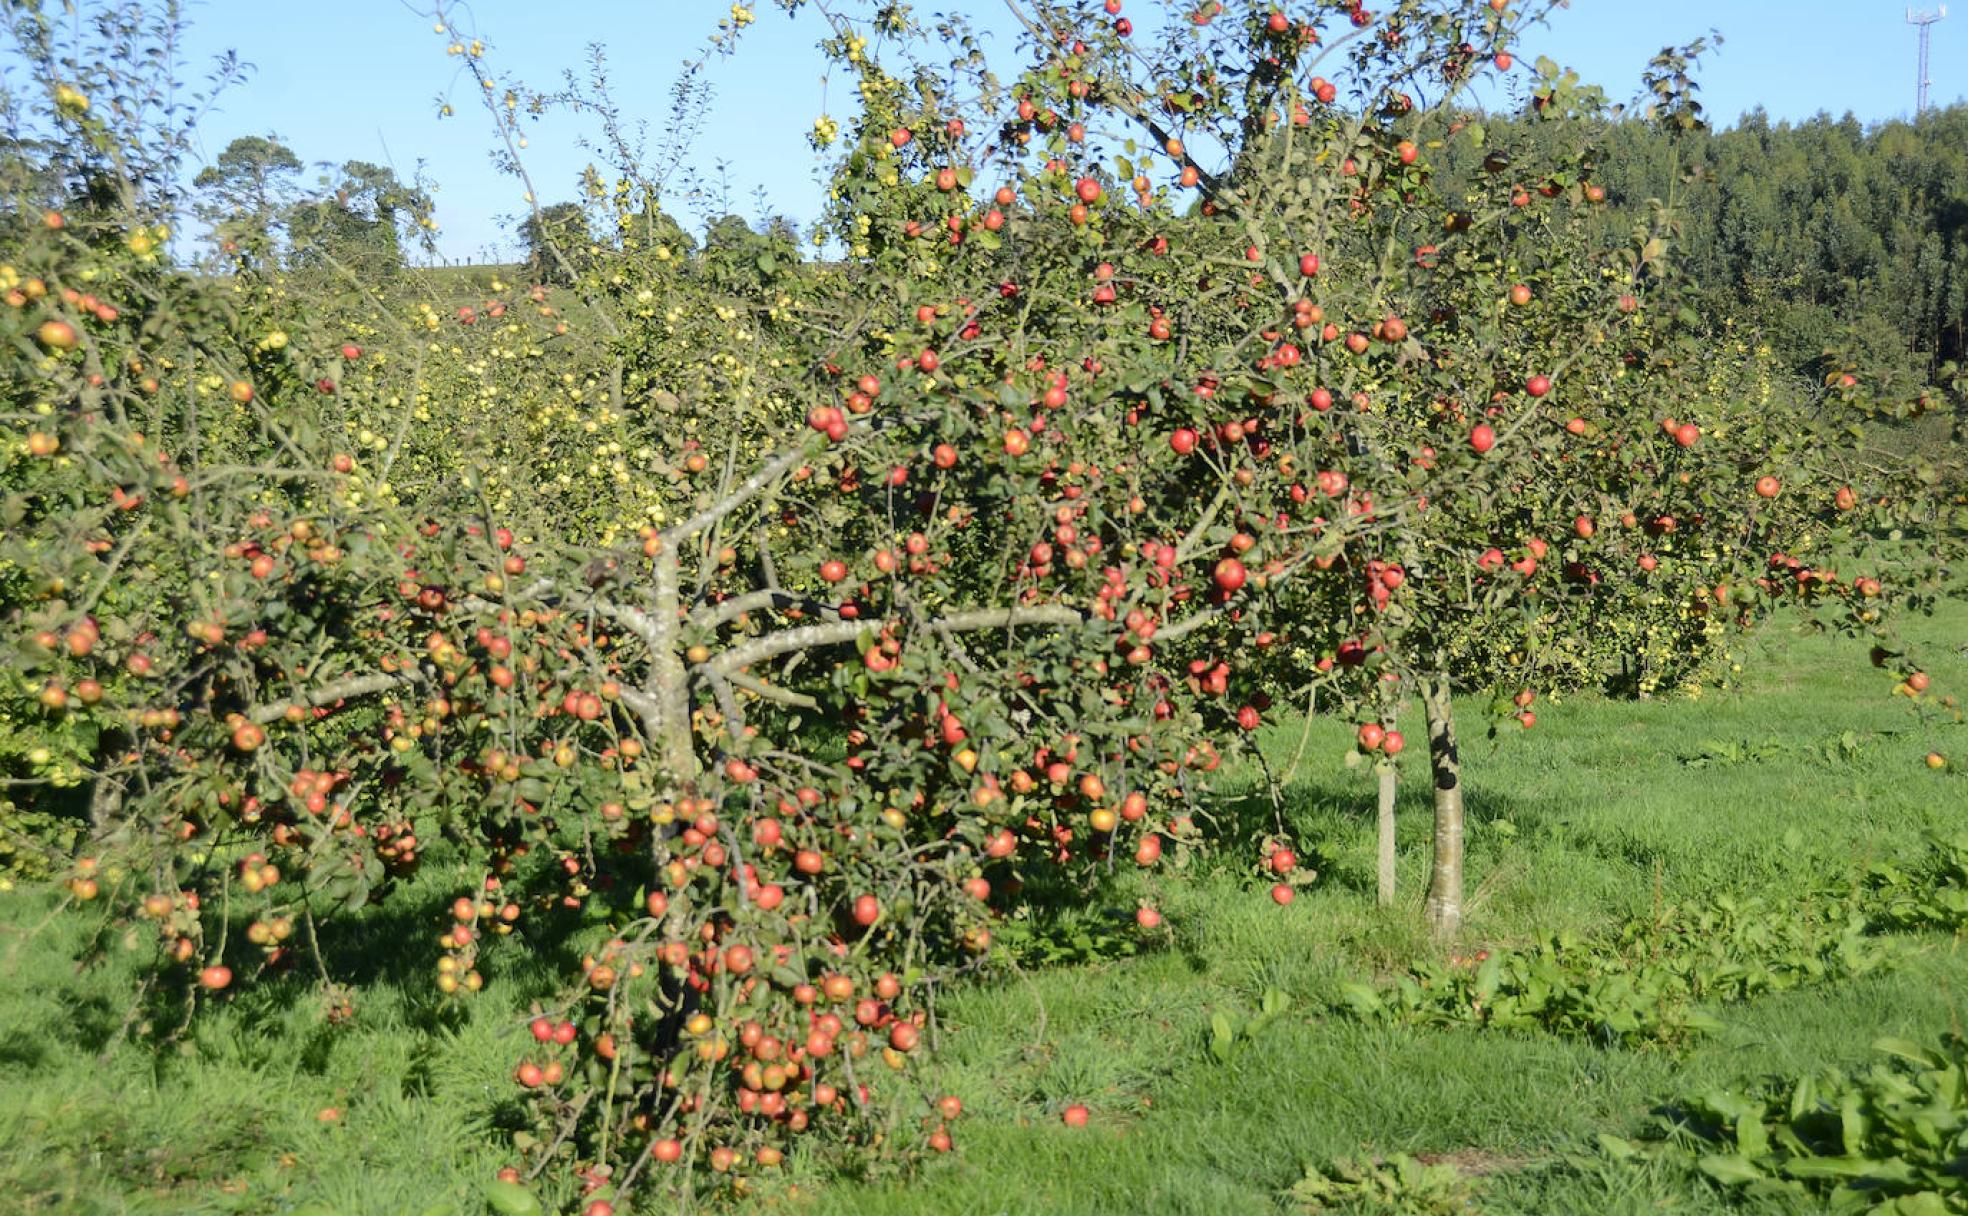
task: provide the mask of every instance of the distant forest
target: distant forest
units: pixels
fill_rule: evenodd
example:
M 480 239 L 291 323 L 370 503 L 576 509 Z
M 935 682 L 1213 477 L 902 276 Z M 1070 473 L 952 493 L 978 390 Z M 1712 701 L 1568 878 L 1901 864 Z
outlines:
M 1816 379 L 1853 371 L 1878 393 L 1909 394 L 1955 378 L 1949 364 L 1968 362 L 1968 104 L 1869 127 L 1850 117 L 1774 123 L 1758 110 L 1730 129 L 1669 137 L 1656 125 L 1631 119 L 1606 123 L 1592 179 L 1607 188 L 1609 237 L 1640 222 L 1648 199 L 1672 200 L 1683 226 L 1672 263 L 1709 296 L 1712 316 L 1755 331 L 1787 366 Z M 342 237 L 341 245 L 378 245 L 383 261 L 401 263 L 400 238 L 429 207 L 428 197 L 373 166 L 352 162 L 312 197 L 298 191 L 299 161 L 275 140 L 247 139 L 236 141 L 197 181 L 199 209 L 220 234 L 249 247 L 281 227 L 296 248 L 303 227 L 311 238 Z M 734 251 L 733 265 L 748 266 L 761 251 L 786 264 L 801 260 L 799 236 L 786 220 L 755 226 L 729 215 L 711 224 L 700 244 L 665 215 L 654 218 L 686 252 Z M 578 261 L 596 238 L 581 206 L 562 202 L 519 231 L 531 274 L 551 279 L 574 267 L 546 257 L 541 229 L 551 230 Z M 1540 139 L 1540 122 L 1520 117 L 1487 117 L 1495 144 L 1523 147 Z M 1453 140 L 1443 154 L 1446 173 L 1475 171 L 1468 145 Z
M 1608 223 L 1629 228 L 1649 198 L 1673 199 L 1684 226 L 1673 261 L 1715 301 L 1714 313 L 1754 326 L 1785 362 L 1814 377 L 1854 370 L 1883 391 L 1911 391 L 1948 378 L 1943 368 L 1968 356 L 1968 104 L 1869 127 L 1851 116 L 1776 123 L 1757 110 L 1733 128 L 1669 139 L 1648 123 L 1629 121 L 1608 124 L 1595 177 L 1609 191 Z M 1537 124 L 1503 118 L 1512 140 L 1530 137 Z

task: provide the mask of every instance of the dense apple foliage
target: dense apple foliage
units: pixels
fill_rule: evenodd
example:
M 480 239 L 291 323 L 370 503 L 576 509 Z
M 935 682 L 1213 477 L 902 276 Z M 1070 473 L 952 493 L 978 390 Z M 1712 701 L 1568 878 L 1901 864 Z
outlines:
M 4 760 L 30 811 L 86 825 L 67 889 L 106 929 L 156 942 L 159 984 L 194 1005 L 283 967 L 318 968 L 321 922 L 391 896 L 428 857 L 459 880 L 424 942 L 438 987 L 466 998 L 502 940 L 583 959 L 563 998 L 535 1019 L 513 1075 L 534 1121 L 522 1172 L 576 1175 L 594 1213 L 648 1194 L 744 1192 L 802 1142 L 872 1157 L 951 1149 L 961 1103 L 919 1081 L 941 985 L 992 963 L 994 926 L 1031 882 L 1093 894 L 1118 866 L 1150 870 L 1208 838 L 1207 783 L 1226 753 L 1315 694 L 1384 769 L 1409 752 L 1390 715 L 1411 699 L 1427 706 L 1438 842 L 1429 913 L 1444 934 L 1460 921 L 1460 782 L 1449 694 L 1494 690 L 1514 729 L 1534 723 L 1538 694 L 1617 682 L 1674 692 L 1731 663 L 1730 639 L 1789 603 L 1869 637 L 1912 697 L 1943 700 L 1889 640 L 1890 614 L 1935 595 L 1961 520 L 1959 471 L 1869 446 L 1886 407 L 1855 382 L 1808 394 L 1775 389 L 1760 352 L 1678 305 L 1671 206 L 1622 243 L 1598 239 L 1594 138 L 1606 103 L 1553 66 L 1511 59 L 1529 14 L 1492 2 L 1186 4 L 1130 15 L 1117 3 L 1010 2 L 1027 35 L 1014 77 L 989 74 L 956 30 L 829 6 L 823 54 L 858 83 L 859 112 L 836 124 L 832 262 L 729 266 L 677 249 L 655 224 L 657 190 L 629 170 L 588 199 L 616 228 L 558 288 L 506 283 L 463 303 L 332 265 L 287 274 L 243 259 L 200 274 L 168 256 L 190 111 L 128 51 L 169 33 L 117 5 L 72 28 L 26 10 L 13 30 L 41 91 L 13 99 L 46 140 L 5 215 L 0 591 L 11 643 Z M 1531 149 L 1490 145 L 1466 86 L 1509 73 L 1556 136 Z M 512 150 L 535 109 L 443 8 L 435 14 Z M 1477 176 L 1438 178 L 1430 163 L 1453 140 L 1483 149 Z M 1661 122 L 1689 118 L 1670 54 L 1653 76 Z M 1275 843 L 1263 866 L 1289 903 L 1296 858 Z

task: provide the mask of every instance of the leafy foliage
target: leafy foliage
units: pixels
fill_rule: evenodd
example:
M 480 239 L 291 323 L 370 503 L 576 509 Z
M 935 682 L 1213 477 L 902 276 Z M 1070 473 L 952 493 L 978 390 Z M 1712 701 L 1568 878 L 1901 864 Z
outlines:
M 1459 1216 L 1476 1210 L 1477 1182 L 1449 1163 L 1426 1163 L 1404 1153 L 1381 1159 L 1348 1159 L 1324 1168 L 1309 1169 L 1305 1177 L 1291 1188 L 1286 1198 L 1300 1210 L 1313 1213 L 1399 1213 L 1423 1216 Z
M 1736 1003 L 1761 995 L 1868 974 L 1892 959 L 1880 934 L 1937 930 L 1958 933 L 1968 924 L 1968 840 L 1934 835 L 1915 860 L 1874 861 L 1857 881 L 1816 881 L 1817 892 L 1801 898 L 1724 894 L 1629 921 L 1604 934 L 1556 933 L 1529 950 L 1479 951 L 1473 956 L 1419 964 L 1389 984 L 1346 983 L 1336 1006 L 1364 1018 L 1392 1018 L 1427 1025 L 1475 1025 L 1536 1030 L 1613 1042 L 1674 1042 L 1719 1029 L 1721 1023 L 1701 1006 Z
M 1341 988 L 1342 1007 L 1361 1017 L 1396 1019 L 1430 1025 L 1460 1024 L 1583 1036 L 1606 1042 L 1677 1042 L 1719 1029 L 1722 1024 L 1702 1007 L 1867 973 L 1886 962 L 1884 950 L 1866 935 L 1867 921 L 1852 912 L 1848 900 L 1818 899 L 1785 902 L 1722 895 L 1702 904 L 1664 909 L 1657 915 L 1631 920 L 1612 933 L 1593 937 L 1561 932 L 1527 950 L 1478 951 L 1474 956 L 1418 965 L 1387 987 L 1351 982 Z
M 1876 740 L 1848 730 L 1826 739 L 1797 741 L 1777 738 L 1707 741 L 1697 753 L 1684 757 L 1681 763 L 1696 768 L 1760 763 L 1778 757 L 1794 757 L 1829 766 L 1849 764 L 1865 753 Z
M 1247 1016 L 1239 1016 L 1226 1009 L 1212 1011 L 1209 1025 L 1208 1048 L 1211 1055 L 1219 1064 L 1228 1064 L 1260 1035 L 1266 1028 L 1289 1012 L 1292 1006 L 1291 996 L 1280 989 L 1271 988 L 1264 991 L 1257 1011 Z
M 1906 931 L 1935 930 L 1956 934 L 1968 933 L 1968 834 L 1936 835 L 1919 858 L 1909 865 L 1881 860 L 1870 865 L 1866 878 L 1866 898 L 1869 915 L 1880 925 Z
M 1961 1166 L 1968 1153 L 1968 1047 L 1957 1037 L 1933 1049 L 1896 1039 L 1881 1039 L 1872 1046 L 1885 1059 L 1859 1072 L 1831 1069 L 1795 1078 L 1776 1079 L 1749 1089 L 1704 1091 L 1669 1107 L 1660 1117 L 1660 1141 L 1644 1147 L 1613 1137 L 1602 1137 L 1602 1150 L 1618 1159 L 1645 1155 L 1685 1163 L 1731 1194 L 1780 1202 L 1822 1202 L 1824 1211 L 1882 1216 L 1936 1216 L 1968 1210 L 1968 1185 Z

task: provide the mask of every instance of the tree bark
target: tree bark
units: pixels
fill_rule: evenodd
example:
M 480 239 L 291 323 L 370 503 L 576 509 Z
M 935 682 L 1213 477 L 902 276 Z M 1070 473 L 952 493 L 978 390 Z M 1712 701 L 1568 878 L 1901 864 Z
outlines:
M 1395 808 L 1397 788 L 1397 770 L 1392 763 L 1382 761 L 1378 766 L 1377 901 L 1380 906 L 1387 907 L 1394 905 L 1396 886 L 1396 829 Z
M 1425 910 L 1429 926 L 1437 938 L 1450 938 L 1459 931 L 1463 912 L 1464 882 L 1464 810 L 1459 761 L 1452 717 L 1450 680 L 1439 673 L 1424 680 L 1423 693 L 1434 793 L 1434 825 L 1431 875 Z
M 360 697 L 411 684 L 414 678 L 411 674 L 383 673 L 346 677 L 322 686 L 296 699 L 269 704 L 254 708 L 246 716 L 257 725 L 268 725 L 283 718 L 292 705 L 307 709 L 331 705 L 343 700 Z
M 654 603 L 650 618 L 655 635 L 651 647 L 650 664 L 645 691 L 655 711 L 653 716 L 661 737 L 650 741 L 659 750 L 668 778 L 686 785 L 695 781 L 698 771 L 687 673 L 678 639 L 681 603 L 678 547 L 666 541 L 655 556 Z

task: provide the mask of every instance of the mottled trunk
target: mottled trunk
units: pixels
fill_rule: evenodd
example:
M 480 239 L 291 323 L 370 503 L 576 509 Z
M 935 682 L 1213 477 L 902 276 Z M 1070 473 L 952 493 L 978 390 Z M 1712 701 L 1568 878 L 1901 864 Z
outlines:
M 1435 675 L 1423 682 L 1423 693 L 1434 794 L 1433 858 L 1425 913 L 1432 931 L 1439 938 L 1448 938 L 1459 932 L 1463 910 L 1464 809 L 1458 756 L 1453 724 L 1450 681 L 1443 675 Z
M 1395 901 L 1396 883 L 1396 826 L 1395 811 L 1397 787 L 1397 770 L 1393 764 L 1383 761 L 1378 768 L 1377 876 L 1378 880 L 1378 904 L 1384 907 L 1392 906 Z
M 653 617 L 655 635 L 647 691 L 655 703 L 659 738 L 650 741 L 660 749 L 663 765 L 671 780 L 686 785 L 695 781 L 698 770 L 690 713 L 688 679 L 678 638 L 681 605 L 679 555 L 668 546 L 656 554 Z

